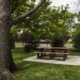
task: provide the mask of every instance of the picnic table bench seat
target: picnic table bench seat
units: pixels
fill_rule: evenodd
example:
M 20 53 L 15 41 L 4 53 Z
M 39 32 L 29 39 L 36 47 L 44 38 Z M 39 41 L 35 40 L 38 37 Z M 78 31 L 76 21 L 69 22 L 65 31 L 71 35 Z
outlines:
M 69 53 L 57 52 L 42 52 L 36 51 L 33 53 L 41 54 L 39 53 L 46 54 L 69 54 Z
M 49 55 L 50 59 L 51 58 L 55 57 L 55 55 L 63 55 L 63 60 L 66 60 L 67 56 L 69 53 L 69 48 L 61 47 L 37 47 L 37 51 L 33 52 L 37 54 L 37 58 L 41 58 L 47 55 Z M 59 50 L 59 51 L 58 52 L 58 50 Z

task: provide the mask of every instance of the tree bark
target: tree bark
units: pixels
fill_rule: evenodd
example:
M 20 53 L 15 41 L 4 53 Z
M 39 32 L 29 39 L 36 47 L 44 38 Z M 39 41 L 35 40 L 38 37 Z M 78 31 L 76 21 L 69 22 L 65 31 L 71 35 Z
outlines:
M 11 12 L 10 9 L 10 0 L 0 0 L 0 80 L 14 80 L 14 78 L 12 74 L 11 73 L 12 71 L 13 73 L 15 69 L 16 71 L 16 65 L 14 64 L 11 52 L 10 43 L 9 45 L 10 37 L 10 31 L 12 24 L 11 25 L 10 12 Z M 14 19 L 12 23 L 15 24 L 16 24 L 21 21 L 29 15 L 36 11 L 41 5 L 45 0 L 41 0 L 41 2 L 37 7 L 33 9 L 29 12 L 15 19 Z
M 13 72 L 15 68 L 15 67 L 12 56 L 10 48 L 9 44 L 10 46 L 9 42 L 10 38 L 10 0 L 0 0 L 0 80 L 13 80 L 14 78 L 10 71 L 12 71 Z
M 16 67 L 15 66 L 14 62 L 13 62 L 12 54 L 11 54 L 10 46 L 9 46 L 10 44 L 9 44 L 9 41 L 10 41 L 10 26 L 9 26 L 9 23 L 8 24 L 9 16 L 8 19 L 6 21 L 6 23 L 3 20 L 2 22 L 0 21 L 0 80 L 13 80 L 13 78 L 10 72 L 13 72 Z M 2 18 L 6 19 L 5 17 Z M 9 72 L 9 71 L 11 71 Z M 8 76 L 10 76 L 8 77 Z M 0 19 L 1 20 L 1 19 Z

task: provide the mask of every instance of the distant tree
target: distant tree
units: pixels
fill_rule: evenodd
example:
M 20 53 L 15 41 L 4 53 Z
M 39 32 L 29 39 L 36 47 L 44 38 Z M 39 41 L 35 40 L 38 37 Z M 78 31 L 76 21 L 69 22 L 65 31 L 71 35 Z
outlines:
M 73 36 L 72 39 L 74 47 L 78 50 L 80 50 L 80 11 L 77 15 L 78 22 L 74 24 L 73 30 L 74 29 L 72 36 Z
M 39 38 L 38 38 L 34 36 L 29 32 L 24 32 L 20 35 L 19 40 L 21 42 L 26 43 L 25 48 L 24 46 L 24 51 L 28 53 L 32 52 L 31 51 L 36 49 L 36 48 L 39 44 Z
M 25 29 L 24 30 L 32 32 L 35 36 L 38 36 L 43 35 L 48 37 L 49 35 L 51 37 L 52 36 L 56 33 L 59 32 L 60 34 L 61 31 L 66 33 L 67 32 L 68 34 L 69 29 L 69 25 L 70 25 L 74 22 L 74 18 L 76 14 L 70 13 L 68 10 L 69 6 L 68 8 L 68 5 L 59 7 L 58 8 L 54 7 L 50 8 L 51 1 L 50 3 L 50 1 L 46 1 L 46 3 L 43 3 L 45 4 L 41 6 L 40 9 L 35 12 L 32 16 L 28 17 L 29 18 L 22 23 L 17 26 L 21 26 L 21 29 Z
M 54 43 L 57 39 L 58 41 L 56 42 L 59 43 L 61 42 L 57 42 L 60 41 L 63 43 L 60 45 L 64 45 L 65 41 L 66 43 L 70 36 L 69 34 L 71 25 L 70 27 L 70 25 L 74 22 L 74 18 L 76 15 L 76 14 L 69 12 L 68 9 L 69 8 L 67 4 L 66 6 L 61 6 L 57 8 L 55 7 L 50 8 L 50 3 L 51 3 L 50 1 L 46 1 L 46 3 L 40 7 L 40 9 L 35 12 L 32 16 L 28 17 L 28 19 L 24 21 L 25 22 L 20 24 L 17 26 L 21 26 L 21 29 L 23 29 L 27 31 L 29 31 L 36 36 L 41 36 L 39 37 L 44 36 L 47 38 L 45 39 L 52 39 L 53 42 L 53 38 L 55 40 Z
M 74 47 L 78 50 L 80 50 L 80 25 L 79 28 L 77 28 L 73 34 L 73 41 Z

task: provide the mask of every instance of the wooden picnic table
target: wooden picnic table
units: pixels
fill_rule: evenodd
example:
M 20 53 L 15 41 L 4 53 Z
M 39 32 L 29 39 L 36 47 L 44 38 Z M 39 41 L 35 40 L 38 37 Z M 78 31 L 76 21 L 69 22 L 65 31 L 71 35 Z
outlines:
M 34 52 L 37 53 L 37 58 L 41 58 L 47 55 L 49 55 L 50 59 L 54 57 L 58 54 L 58 55 L 62 55 L 61 58 L 62 56 L 64 61 L 66 59 L 68 54 L 69 54 L 69 48 L 63 47 L 37 47 L 37 51 Z

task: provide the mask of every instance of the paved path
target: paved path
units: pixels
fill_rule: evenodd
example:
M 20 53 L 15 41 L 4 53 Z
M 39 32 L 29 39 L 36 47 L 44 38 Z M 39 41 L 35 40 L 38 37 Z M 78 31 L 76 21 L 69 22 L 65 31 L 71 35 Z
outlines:
M 27 58 L 23 60 L 25 61 L 38 62 L 46 63 L 57 64 L 70 65 L 75 65 L 80 66 L 80 56 L 68 56 L 68 57 L 65 61 L 55 60 L 51 60 L 41 59 L 37 59 L 37 56 L 32 56 L 34 57 Z

